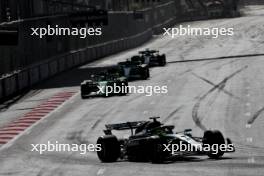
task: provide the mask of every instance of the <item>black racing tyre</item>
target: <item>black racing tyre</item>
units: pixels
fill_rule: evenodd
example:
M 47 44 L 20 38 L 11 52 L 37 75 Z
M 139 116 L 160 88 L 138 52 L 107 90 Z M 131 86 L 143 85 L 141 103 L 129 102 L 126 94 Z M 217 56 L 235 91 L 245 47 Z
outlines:
M 225 143 L 225 138 L 224 138 L 222 133 L 221 132 L 217 130 L 213 131 L 212 131 L 209 130 L 204 132 L 203 141 L 204 146 L 205 144 L 210 146 L 211 148 L 214 145 L 218 145 L 218 149 L 217 152 L 213 151 L 211 151 L 207 153 L 208 157 L 212 158 L 213 159 L 217 159 L 223 156 L 225 152 L 220 150 L 220 145 L 224 145 Z
M 147 78 L 151 77 L 150 76 L 150 72 L 148 67 L 147 72 Z
M 164 55 L 163 54 L 161 58 L 160 56 L 160 60 L 159 65 L 161 66 L 165 66 L 166 64 L 166 56 Z
M 146 80 L 150 77 L 149 68 L 144 68 L 146 69 L 142 70 L 142 77 L 145 81 Z
M 121 81 L 121 87 L 124 91 L 123 93 L 122 90 L 119 94 L 120 96 L 124 96 L 127 95 L 127 89 L 126 91 L 128 84 L 128 82 L 127 81 L 123 81 L 122 83 Z
M 113 162 L 117 161 L 117 160 L 120 156 L 120 145 L 118 140 L 116 136 L 112 135 L 106 135 L 98 138 L 97 143 L 97 144 L 101 145 L 101 150 L 96 152 L 99 159 L 103 162 Z
M 81 93 L 81 98 L 84 99 L 86 98 L 84 94 Z
M 153 141 L 151 143 L 151 150 L 150 159 L 152 163 L 157 163 L 155 164 L 163 163 L 165 159 L 164 152 L 163 153 L 162 143 L 160 139 L 158 137 L 157 139 L 153 139 Z
M 164 162 L 164 160 L 162 156 L 162 154 L 159 150 L 161 149 L 159 149 L 161 145 L 157 144 L 152 147 L 155 148 L 156 152 L 153 152 L 151 158 L 151 162 L 154 163 L 159 164 Z

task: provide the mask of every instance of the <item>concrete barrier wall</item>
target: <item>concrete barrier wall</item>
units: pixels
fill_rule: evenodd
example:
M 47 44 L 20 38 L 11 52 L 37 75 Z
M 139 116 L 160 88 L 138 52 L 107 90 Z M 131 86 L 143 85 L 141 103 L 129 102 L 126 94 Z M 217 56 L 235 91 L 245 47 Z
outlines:
M 16 94 L 17 88 L 17 74 L 13 74 L 13 75 L 8 76 L 4 79 L 3 80 L 3 87 L 4 95 L 6 96 L 10 96 L 14 94 L 15 92 Z
M 18 80 L 18 90 L 22 90 L 21 91 L 27 88 L 28 88 L 29 84 L 29 74 L 28 70 L 23 70 L 25 71 L 22 71 L 17 74 Z M 43 80 L 47 78 L 48 78 L 48 74 L 47 77 L 42 77 L 41 80 Z M 45 69 L 44 71 L 46 71 Z
M 35 64 L 32 66 L 26 67 L 22 70 L 4 78 L 0 79 L 0 99 L 5 99 L 26 89 L 52 76 L 72 68 L 114 53 L 140 45 L 152 38 L 153 33 L 161 32 L 163 26 L 164 27 L 175 23 L 174 7 L 173 2 L 167 4 L 142 11 L 144 19 L 135 20 L 133 12 L 119 12 L 111 13 L 109 19 L 109 25 L 103 28 L 103 35 L 98 37 L 90 38 L 87 40 L 76 38 L 65 41 L 65 38 L 50 38 L 46 39 L 47 43 L 40 39 L 36 40 L 29 37 L 21 39 L 26 46 L 18 45 L 19 49 L 15 52 L 13 57 L 17 56 L 21 56 L 21 59 L 24 64 L 28 64 L 33 60 Z M 39 20 L 36 26 L 43 26 L 47 22 Z M 23 31 L 25 35 L 29 31 Z M 161 15 L 161 18 L 157 18 L 158 15 Z M 45 60 L 36 63 L 39 60 Z M 44 59 L 47 57 L 51 59 Z
M 3 86 L 2 82 L 4 81 L 0 80 L 0 99 L 2 99 L 4 97 L 3 92 Z

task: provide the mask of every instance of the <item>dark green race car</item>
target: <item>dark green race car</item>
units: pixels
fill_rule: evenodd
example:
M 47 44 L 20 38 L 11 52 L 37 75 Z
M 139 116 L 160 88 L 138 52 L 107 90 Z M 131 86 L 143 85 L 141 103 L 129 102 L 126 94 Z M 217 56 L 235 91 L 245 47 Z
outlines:
M 121 76 L 117 73 L 103 72 L 105 73 L 103 73 L 96 75 L 92 75 L 90 80 L 84 80 L 81 84 L 81 97 L 83 98 L 90 97 L 94 97 L 99 96 L 106 97 L 116 95 L 122 96 L 127 94 L 126 91 L 124 91 L 128 85 L 127 77 Z

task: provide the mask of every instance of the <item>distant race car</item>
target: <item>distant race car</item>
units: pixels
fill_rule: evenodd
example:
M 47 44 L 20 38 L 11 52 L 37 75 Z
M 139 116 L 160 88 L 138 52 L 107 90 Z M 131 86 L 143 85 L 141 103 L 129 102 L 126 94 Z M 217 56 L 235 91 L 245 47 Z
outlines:
M 103 96 L 103 97 L 111 95 L 111 96 L 116 95 L 126 95 L 126 92 L 117 92 L 119 93 L 113 92 L 107 92 L 107 89 L 110 89 L 109 90 L 115 86 L 119 86 L 120 88 L 128 86 L 128 82 L 127 78 L 118 74 L 108 71 L 100 74 L 94 75 L 93 74 L 90 80 L 84 80 L 81 84 L 81 97 L 83 98 L 97 96 Z
M 150 161 L 154 163 L 160 163 L 172 160 L 179 157 L 198 155 L 207 155 L 211 158 L 218 159 L 226 152 L 234 152 L 235 149 L 230 139 L 225 139 L 220 131 L 205 131 L 203 137 L 193 137 L 189 128 L 183 132 L 173 133 L 174 126 L 163 125 L 157 119 L 160 117 L 152 117 L 150 121 L 139 121 L 116 124 L 110 124 L 106 125 L 106 130 L 104 130 L 105 135 L 98 138 L 97 143 L 101 146 L 101 150 L 97 152 L 98 158 L 103 162 L 114 162 L 119 159 L 133 161 Z M 124 139 L 119 139 L 114 135 L 112 134 L 112 130 L 131 130 L 131 135 Z M 193 147 L 193 151 L 187 150 L 176 150 L 176 145 L 178 145 L 183 144 Z M 229 150 L 226 149 L 229 145 Z
M 164 54 L 159 54 L 159 51 L 155 50 L 151 50 L 147 49 L 145 51 L 141 51 L 140 50 L 139 55 L 134 56 L 130 59 L 133 61 L 139 61 L 150 66 L 165 66 L 166 64 L 166 55 Z
M 141 62 L 137 61 L 132 61 L 126 60 L 128 61 L 120 62 L 119 62 L 117 67 L 119 71 L 118 72 L 122 75 L 128 78 L 129 79 L 141 79 L 145 80 L 149 78 L 150 77 L 149 66 L 146 64 L 142 64 Z

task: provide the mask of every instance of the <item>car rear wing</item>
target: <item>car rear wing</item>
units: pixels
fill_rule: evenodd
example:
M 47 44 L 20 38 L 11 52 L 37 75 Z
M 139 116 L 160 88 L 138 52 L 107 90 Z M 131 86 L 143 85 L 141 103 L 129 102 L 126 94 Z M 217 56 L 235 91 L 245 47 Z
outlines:
M 159 51 L 155 50 L 148 50 L 144 51 L 139 51 L 139 54 L 144 54 L 149 53 L 153 54 L 151 53 L 157 53 Z
M 147 121 L 133 121 L 135 122 L 130 122 L 115 124 L 107 124 L 105 125 L 106 129 L 111 131 L 112 130 L 127 130 L 131 129 L 129 130 L 135 129 L 140 125 L 146 122 Z

